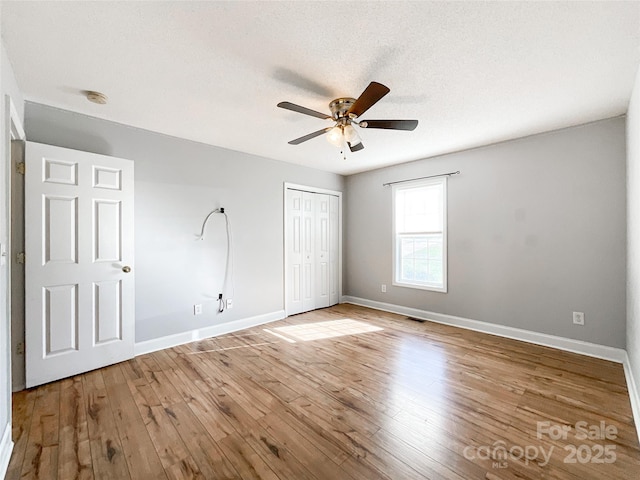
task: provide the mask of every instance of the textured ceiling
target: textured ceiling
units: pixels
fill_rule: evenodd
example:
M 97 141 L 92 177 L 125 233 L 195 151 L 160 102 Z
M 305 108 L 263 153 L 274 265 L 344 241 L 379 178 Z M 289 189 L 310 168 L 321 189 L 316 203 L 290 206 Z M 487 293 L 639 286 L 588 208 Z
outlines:
M 348 174 L 605 118 L 625 113 L 640 60 L 640 2 L 189 2 L 2 2 L 2 35 L 21 90 L 26 99 L 171 135 L 329 171 Z M 276 108 L 277 103 L 285 100 L 327 113 L 329 101 L 340 96 L 358 96 L 372 79 L 388 86 L 392 91 L 362 117 L 419 119 L 416 131 L 359 130 L 366 149 L 343 158 L 322 136 L 295 147 L 286 142 L 326 126 L 326 121 Z M 90 103 L 79 93 L 84 90 L 97 90 L 109 95 L 109 105 L 99 106 Z

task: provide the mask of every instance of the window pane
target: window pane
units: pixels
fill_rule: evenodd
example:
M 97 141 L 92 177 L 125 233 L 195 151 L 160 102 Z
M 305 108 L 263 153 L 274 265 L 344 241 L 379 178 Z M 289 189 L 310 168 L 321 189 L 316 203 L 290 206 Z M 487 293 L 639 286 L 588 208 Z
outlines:
M 405 228 L 405 199 L 405 191 L 397 190 L 395 198 L 395 217 L 396 223 L 395 227 L 397 232 L 402 232 L 406 231 Z
M 429 284 L 442 285 L 444 280 L 443 271 L 443 234 L 420 235 L 402 236 L 399 239 L 400 251 L 400 270 L 399 275 L 401 281 L 406 282 L 420 284 Z
M 443 284 L 443 276 L 442 261 L 436 260 L 429 260 L 429 270 L 427 278 L 427 281 L 432 283 Z
M 442 235 L 439 236 L 434 236 L 429 240 L 428 253 L 428 258 L 433 259 L 442 259 Z
M 397 191 L 396 200 L 396 230 L 398 233 L 405 232 L 425 232 L 442 231 L 443 225 L 443 186 L 439 184 L 420 187 L 406 188 Z
M 426 259 L 416 259 L 415 262 L 415 280 L 422 282 L 426 282 L 430 280 L 428 280 L 428 263 Z
M 414 264 L 413 259 L 402 259 L 401 276 L 402 281 L 410 281 L 414 280 Z
M 427 188 L 426 189 L 424 197 L 425 207 L 425 227 L 423 231 L 442 231 L 443 225 L 442 185 L 435 185 Z
M 414 237 L 414 254 L 415 258 L 422 258 L 427 259 L 427 245 L 428 243 L 426 238 L 422 237 Z
M 413 238 L 403 238 L 401 242 L 401 257 L 403 258 L 410 257 L 408 258 L 413 258 L 414 252 L 414 242 Z

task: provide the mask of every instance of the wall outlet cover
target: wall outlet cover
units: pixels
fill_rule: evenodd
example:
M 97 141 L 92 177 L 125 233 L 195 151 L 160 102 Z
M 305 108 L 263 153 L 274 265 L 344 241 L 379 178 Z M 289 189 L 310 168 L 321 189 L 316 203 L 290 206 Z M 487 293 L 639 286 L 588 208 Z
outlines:
M 202 314 L 202 305 L 200 304 L 195 304 L 193 307 L 193 313 L 194 315 L 198 315 Z
M 584 312 L 573 312 L 573 324 L 578 325 L 584 325 L 585 321 L 585 317 Z

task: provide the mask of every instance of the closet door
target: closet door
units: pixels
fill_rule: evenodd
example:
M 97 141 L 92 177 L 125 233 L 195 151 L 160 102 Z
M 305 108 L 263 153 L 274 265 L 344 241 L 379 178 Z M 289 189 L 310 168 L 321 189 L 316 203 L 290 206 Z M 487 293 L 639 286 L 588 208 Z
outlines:
M 285 276 L 286 280 L 285 305 L 287 314 L 291 315 L 333 305 L 339 303 L 339 246 L 340 229 L 339 224 L 339 199 L 336 195 L 306 192 L 295 189 L 287 188 L 285 194 Z
M 300 313 L 303 311 L 302 298 L 303 285 L 302 284 L 303 275 L 302 248 L 303 243 L 302 234 L 302 192 L 297 190 L 286 189 L 286 227 L 285 231 L 286 239 L 285 243 L 286 247 L 286 276 L 287 280 L 286 289 L 286 310 L 289 315 Z
M 308 311 L 316 308 L 314 282 L 316 268 L 315 267 L 314 239 L 315 215 L 316 210 L 314 194 L 307 192 L 302 192 L 302 273 L 303 277 L 302 282 L 302 311 Z
M 314 194 L 316 211 L 315 214 L 315 233 L 314 237 L 315 247 L 315 283 L 314 287 L 315 293 L 315 308 L 321 308 L 330 306 L 330 201 L 331 195 L 321 194 Z

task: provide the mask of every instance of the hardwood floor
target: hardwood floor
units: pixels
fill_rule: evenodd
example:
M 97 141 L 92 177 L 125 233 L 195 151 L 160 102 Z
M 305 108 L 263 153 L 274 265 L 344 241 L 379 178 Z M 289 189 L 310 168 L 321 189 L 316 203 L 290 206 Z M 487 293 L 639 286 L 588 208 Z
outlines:
M 395 315 L 345 304 L 252 329 L 145 355 L 117 365 L 14 394 L 14 450 L 6 479 L 258 479 L 281 480 L 418 479 L 640 479 L 640 452 L 622 366 L 614 363 L 428 322 L 420 323 Z M 598 435 L 602 426 L 608 438 Z M 582 440 L 583 430 L 592 436 Z

